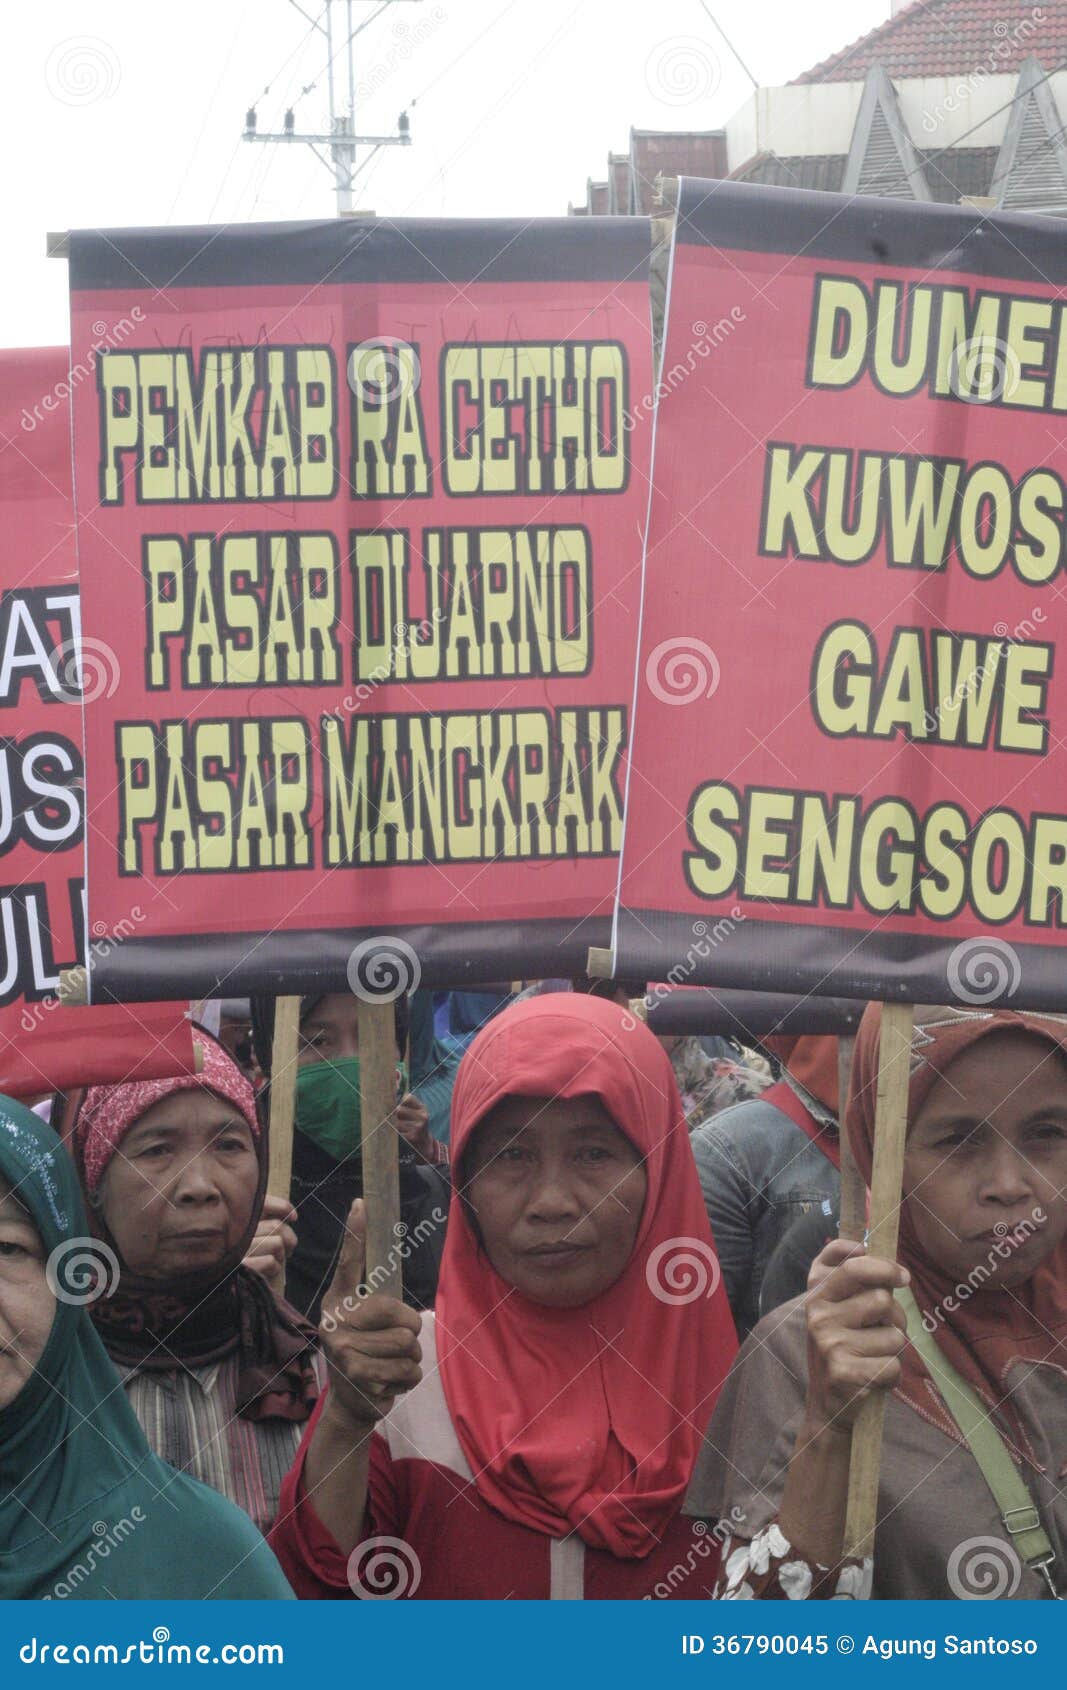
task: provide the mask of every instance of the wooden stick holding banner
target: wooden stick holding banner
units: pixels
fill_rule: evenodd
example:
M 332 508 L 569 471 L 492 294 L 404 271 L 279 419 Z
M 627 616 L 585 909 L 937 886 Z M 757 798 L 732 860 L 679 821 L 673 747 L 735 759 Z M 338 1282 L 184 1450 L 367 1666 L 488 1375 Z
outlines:
M 871 1254 L 886 1259 L 896 1258 L 907 1120 L 907 1109 L 914 1005 L 882 1004 L 876 1099 L 874 1144 L 868 1248 Z M 886 1396 L 881 1390 L 867 1397 L 853 1426 L 845 1539 L 845 1556 L 863 1557 L 873 1553 Z
M 861 1243 L 866 1235 L 867 1217 L 865 1183 L 855 1162 L 845 1125 L 851 1068 L 855 1042 L 855 1035 L 840 1035 L 838 1043 L 840 1180 L 839 1237 Z
M 366 1217 L 365 1284 L 376 1293 L 400 1298 L 402 1290 L 402 1265 L 396 1244 L 401 1236 L 400 1222 L 398 1134 L 392 1120 L 396 1105 L 396 1029 L 395 1006 L 393 1000 L 371 1001 L 359 997 L 359 1037 L 362 1180 Z
M 298 1053 L 300 997 L 287 995 L 276 1000 L 271 1062 L 268 1194 L 290 1200 L 290 1191 Z

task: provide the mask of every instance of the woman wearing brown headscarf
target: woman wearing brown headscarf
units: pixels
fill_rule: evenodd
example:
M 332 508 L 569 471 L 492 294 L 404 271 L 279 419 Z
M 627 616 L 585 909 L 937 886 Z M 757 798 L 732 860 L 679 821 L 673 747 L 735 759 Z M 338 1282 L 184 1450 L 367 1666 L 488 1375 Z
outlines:
M 718 1407 L 687 1503 L 687 1512 L 741 1521 L 725 1553 L 721 1595 L 755 1597 L 869 1595 L 880 1598 L 1039 1597 L 1067 1586 L 1067 1019 L 1026 1012 L 919 1009 L 912 1044 L 899 1265 L 867 1257 L 859 1246 L 835 1241 L 821 1253 L 808 1295 L 765 1317 L 744 1345 Z M 873 1566 L 842 1563 L 851 1427 L 861 1403 L 875 1390 L 889 1391 Z M 940 1379 L 945 1362 L 972 1392 L 973 1419 L 996 1427 L 1013 1478 L 1026 1486 L 1031 1518 L 1004 1518 L 980 1465 L 907 1329 L 898 1291 L 907 1284 L 914 1299 L 919 1343 L 933 1339 L 931 1366 Z M 870 1181 L 881 1011 L 869 1007 L 858 1037 L 846 1125 L 857 1163 Z M 1042 1572 L 1021 1526 L 1032 1524 L 1035 1509 L 1054 1559 Z

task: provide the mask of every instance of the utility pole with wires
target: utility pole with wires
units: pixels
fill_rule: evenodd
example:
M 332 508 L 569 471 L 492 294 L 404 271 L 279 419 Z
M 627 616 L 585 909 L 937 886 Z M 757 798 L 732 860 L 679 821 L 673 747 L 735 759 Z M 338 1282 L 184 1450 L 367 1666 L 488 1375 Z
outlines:
M 245 141 L 278 144 L 307 144 L 334 177 L 337 216 L 354 215 L 353 188 L 356 177 L 357 146 L 373 148 L 360 167 L 361 171 L 383 146 L 411 145 L 410 124 L 406 111 L 400 114 L 394 135 L 357 135 L 355 127 L 356 89 L 354 39 L 394 3 L 414 3 L 410 0 L 383 0 L 363 23 L 353 26 L 353 0 L 345 0 L 345 36 L 343 47 L 334 47 L 333 5 L 340 0 L 326 0 L 320 18 L 312 18 L 295 1 L 291 1 L 326 41 L 330 132 L 325 134 L 298 132 L 292 107 L 285 112 L 283 132 L 265 132 L 258 129 L 256 108 L 247 109 L 243 137 Z M 334 60 L 343 50 L 347 66 L 347 102 L 343 110 L 338 110 L 337 87 L 342 78 L 335 75 Z M 329 149 L 328 159 L 321 149 Z

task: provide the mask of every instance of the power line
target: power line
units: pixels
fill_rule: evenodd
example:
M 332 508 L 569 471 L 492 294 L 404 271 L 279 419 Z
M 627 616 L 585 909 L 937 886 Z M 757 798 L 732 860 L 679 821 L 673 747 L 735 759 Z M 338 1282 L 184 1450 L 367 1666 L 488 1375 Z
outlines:
M 260 99 L 269 94 L 273 84 L 282 74 L 297 55 L 301 52 L 313 33 L 322 29 L 321 18 L 325 14 L 326 6 L 318 21 L 312 18 L 310 27 L 287 56 L 272 77 L 270 77 L 258 96 L 248 102 L 249 108 L 254 107 Z M 303 12 L 302 8 L 296 5 L 296 0 L 290 0 L 303 17 L 308 18 L 309 14 Z M 328 7 L 329 0 L 325 0 Z
M 334 50 L 332 0 L 326 0 L 323 16 L 328 55 L 325 69 L 328 85 L 329 113 L 329 131 L 324 133 L 297 131 L 293 106 L 286 108 L 282 132 L 259 132 L 255 105 L 250 105 L 246 113 L 243 140 L 273 145 L 297 143 L 308 146 L 321 163 L 327 163 L 319 149 L 328 147 L 336 194 L 338 216 L 353 212 L 352 190 L 356 175 L 357 147 L 370 145 L 376 152 L 380 147 L 411 144 L 410 125 L 406 111 L 400 114 L 395 133 L 388 135 L 357 135 L 355 128 L 356 83 L 352 42 L 397 0 L 382 0 L 375 10 L 356 27 L 352 26 L 352 0 L 346 0 L 347 32 L 342 43 Z M 342 52 L 347 54 L 348 97 L 345 112 L 338 112 L 335 92 L 334 61 Z M 296 8 L 305 19 L 309 15 L 297 4 Z M 303 91 L 308 92 L 316 85 L 317 79 Z M 317 21 L 312 24 L 313 30 L 321 27 Z
M 755 89 L 759 89 L 760 85 L 751 72 L 735 46 L 711 11 L 705 0 L 698 0 L 700 6 Z

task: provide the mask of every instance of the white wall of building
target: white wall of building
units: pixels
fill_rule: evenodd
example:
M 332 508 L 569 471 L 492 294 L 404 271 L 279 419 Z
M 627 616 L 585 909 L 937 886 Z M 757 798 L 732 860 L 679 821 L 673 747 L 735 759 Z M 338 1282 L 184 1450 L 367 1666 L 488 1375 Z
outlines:
M 731 171 L 760 151 L 773 152 L 786 156 L 847 153 L 862 92 L 862 83 L 803 84 L 757 90 L 726 126 L 728 154 Z
M 757 90 L 726 125 L 729 167 L 732 172 L 762 150 L 788 157 L 847 154 L 863 89 L 863 81 L 834 83 L 793 85 Z M 1008 120 L 1008 109 L 1018 87 L 1017 74 L 986 73 L 981 66 L 973 72 L 950 77 L 898 80 L 895 84 L 904 118 L 919 150 L 961 145 L 969 147 L 1000 146 Z M 1062 122 L 1067 124 L 1067 72 L 1058 72 L 1049 82 Z

